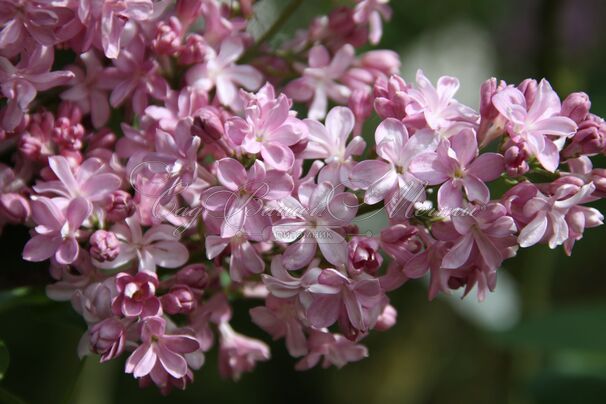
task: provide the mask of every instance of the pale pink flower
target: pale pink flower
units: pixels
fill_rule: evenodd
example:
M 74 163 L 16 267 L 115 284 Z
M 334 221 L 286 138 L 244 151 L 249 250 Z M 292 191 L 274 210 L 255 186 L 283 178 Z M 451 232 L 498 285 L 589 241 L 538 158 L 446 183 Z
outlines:
M 463 130 L 462 132 L 443 141 L 436 152 L 425 153 L 415 158 L 410 166 L 416 177 L 426 182 L 430 185 L 441 185 L 438 192 L 438 206 L 442 209 L 450 209 L 463 206 L 463 190 L 468 201 L 472 202 L 487 203 L 491 197 L 485 182 L 496 180 L 504 170 L 503 156 L 496 153 L 483 153 L 478 156 L 478 150 L 476 136 L 472 130 Z
M 546 242 L 552 249 L 568 240 L 570 234 L 575 239 L 579 239 L 585 226 L 583 222 L 587 218 L 588 227 L 592 227 L 601 223 L 603 217 L 596 209 L 586 208 L 590 211 L 584 212 L 579 205 L 594 200 L 590 197 L 596 186 L 592 183 L 585 184 L 581 181 L 577 182 L 570 178 L 553 187 L 553 193 L 546 195 L 534 187 L 534 195 L 530 194 L 522 210 L 522 219 L 526 222 L 521 224 L 521 228 L 518 238 L 518 242 L 523 248 L 532 246 L 540 242 Z M 515 197 L 516 190 L 512 189 L 507 196 Z M 572 229 L 569 228 L 569 219 L 572 225 Z M 582 219 L 579 213 L 583 215 Z
M 189 86 L 184 88 L 178 92 L 170 90 L 168 95 L 164 101 L 164 106 L 152 105 L 148 106 L 145 110 L 146 114 L 158 122 L 161 129 L 171 132 L 175 130 L 180 120 L 197 116 L 200 110 L 208 106 L 208 98 L 206 92 Z
M 378 127 L 375 133 L 375 140 L 377 147 L 377 153 L 381 160 L 364 160 L 355 165 L 351 174 L 351 181 L 355 186 L 366 190 L 364 197 L 365 203 L 374 204 L 384 200 L 390 214 L 394 213 L 399 206 L 402 200 L 413 202 L 423 198 L 424 194 L 422 183 L 410 169 L 410 164 L 414 158 L 422 153 L 434 151 L 438 143 L 438 139 L 432 131 L 419 130 L 414 135 L 409 137 L 408 131 L 402 122 L 393 118 L 387 118 Z
M 308 67 L 303 68 L 302 72 L 303 76 L 289 83 L 284 91 L 296 101 L 306 102 L 311 101 L 308 114 L 309 119 L 323 119 L 326 114 L 329 98 L 339 103 L 346 103 L 351 93 L 350 89 L 346 86 L 337 82 L 354 61 L 354 48 L 348 44 L 337 50 L 332 59 L 327 49 L 321 45 L 317 45 L 310 50 L 309 54 Z
M 272 232 L 276 241 L 293 243 L 286 248 L 283 257 L 284 266 L 289 269 L 298 269 L 308 264 L 314 258 L 318 246 L 327 261 L 338 267 L 344 267 L 347 262 L 347 244 L 343 236 L 343 227 L 349 224 L 356 216 L 358 204 L 357 199 L 353 193 L 341 192 L 327 181 L 317 185 L 309 182 L 298 187 L 298 199 L 290 196 L 279 201 L 284 207 L 293 212 L 293 218 L 282 219 L 273 225 Z
M 355 163 L 353 157 L 361 155 L 366 147 L 366 143 L 361 136 L 356 136 L 347 144 L 348 138 L 354 128 L 355 120 L 354 116 L 350 109 L 345 107 L 335 107 L 329 111 L 324 125 L 314 120 L 308 119 L 304 121 L 308 130 L 308 144 L 301 157 L 305 159 L 323 159 L 326 164 L 319 173 L 319 182 L 328 181 L 335 185 L 348 185 L 351 172 Z
M 437 86 L 434 86 L 424 74 L 422 70 L 418 69 L 416 76 L 417 86 L 408 90 L 408 94 L 414 102 L 407 105 L 406 111 L 408 115 L 422 114 L 431 129 L 438 131 L 447 137 L 450 133 L 449 129 L 460 126 L 467 127 L 473 127 L 479 120 L 478 114 L 470 108 L 457 101 L 454 97 L 459 88 L 459 83 L 458 79 L 448 76 L 443 76 L 438 79 Z
M 188 371 L 188 365 L 185 355 L 199 350 L 199 344 L 196 339 L 192 336 L 184 334 L 166 334 L 166 321 L 161 317 L 149 317 L 144 320 L 141 330 L 141 337 L 142 343 L 130 356 L 127 360 L 125 368 L 125 373 L 132 373 L 135 378 L 140 378 L 150 374 L 154 380 L 162 375 L 154 375 L 154 372 L 166 373 L 175 378 L 181 378 L 187 375 Z
M 320 270 L 315 281 L 308 289 L 310 298 L 306 305 L 306 318 L 312 326 L 319 329 L 331 326 L 342 316 L 345 322 L 359 332 L 366 332 L 373 327 L 380 313 L 380 302 L 384 296 L 378 279 L 364 274 L 352 279 L 332 268 Z M 345 329 L 350 328 L 346 325 Z
M 286 299 L 301 295 L 305 292 L 308 292 L 309 287 L 315 282 L 321 269 L 316 266 L 318 262 L 312 262 L 310 266 L 302 276 L 297 278 L 291 275 L 283 265 L 283 257 L 278 255 L 272 259 L 270 270 L 272 275 L 265 274 L 261 275 L 264 284 L 270 293 L 277 298 Z
M 492 102 L 498 110 L 508 121 L 507 130 L 514 141 L 522 141 L 526 143 L 532 155 L 537 158 L 545 169 L 552 172 L 556 170 L 559 164 L 559 152 L 565 139 L 573 135 L 577 128 L 577 124 L 568 117 L 560 116 L 561 108 L 560 99 L 547 81 L 543 79 L 538 86 L 534 102 L 528 103 L 523 93 L 517 88 L 509 87 L 499 92 L 493 96 Z
M 106 57 L 112 59 L 116 59 L 121 52 L 121 40 L 122 34 L 128 21 L 137 21 L 141 22 L 151 19 L 154 9 L 154 4 L 152 0 L 80 0 L 78 10 L 78 16 L 83 25 L 87 27 L 86 32 L 86 36 L 83 40 L 85 50 L 93 43 L 100 43 Z
M 253 154 L 260 154 L 264 161 L 269 167 L 283 171 L 291 169 L 295 159 L 294 152 L 289 148 L 302 140 L 306 134 L 306 129 L 302 122 L 290 111 L 291 101 L 283 94 L 279 94 L 277 98 L 273 87 L 268 83 L 255 95 L 244 95 L 245 105 L 244 118 L 234 117 L 228 120 L 225 125 L 226 133 L 236 145 L 241 146 L 243 151 Z
M 242 373 L 252 371 L 256 365 L 256 362 L 269 360 L 270 356 L 269 348 L 262 342 L 258 340 L 244 336 L 234 331 L 228 323 L 223 323 L 219 325 L 219 331 L 221 335 L 219 353 L 219 371 L 222 377 L 237 380 L 241 377 Z
M 74 74 L 68 71 L 50 71 L 54 60 L 54 51 L 52 47 L 40 46 L 23 53 L 17 65 L 13 65 L 9 59 L 0 56 L 0 86 L 3 96 L 9 100 L 3 111 L 2 125 L 5 130 L 12 131 L 19 125 L 28 109 L 29 104 L 33 101 L 38 91 L 44 91 L 57 86 L 67 84 Z
M 114 260 L 102 262 L 94 261 L 97 267 L 105 269 L 114 269 L 126 264 L 135 258 L 138 263 L 139 271 L 155 272 L 157 266 L 168 268 L 176 268 L 182 265 L 187 261 L 189 253 L 186 247 L 178 241 L 179 237 L 175 235 L 175 227 L 165 224 L 160 224 L 152 227 L 143 234 L 140 224 L 136 217 L 132 216 L 126 219 L 124 223 L 118 223 L 111 227 L 111 231 L 116 234 L 120 242 L 120 252 Z
M 91 283 L 82 289 L 75 290 L 70 299 L 74 310 L 81 315 L 88 324 L 93 324 L 113 316 L 111 304 L 116 294 L 115 287 L 115 282 L 113 278 L 108 278 L 102 281 L 96 281 Z
M 163 101 L 167 97 L 169 88 L 168 83 L 159 73 L 158 61 L 146 55 L 145 45 L 141 39 L 136 38 L 129 43 L 129 47 L 121 51 L 119 56 L 114 61 L 114 66 L 106 69 L 104 73 L 108 77 L 105 87 L 112 90 L 110 97 L 110 105 L 115 108 L 121 106 L 127 99 L 131 99 L 132 107 L 135 113 L 142 115 L 149 103 L 148 95 Z
M 152 272 L 139 272 L 134 275 L 122 272 L 116 275 L 115 280 L 116 289 L 118 294 L 112 302 L 112 309 L 115 315 L 119 316 L 134 317 L 140 316 L 145 317 L 161 315 L 162 313 L 160 300 L 155 295 L 159 282 L 157 276 Z
M 11 56 L 23 49 L 23 45 L 33 40 L 41 45 L 51 46 L 59 42 L 68 40 L 80 31 L 80 26 L 68 2 L 62 1 L 34 0 L 5 0 L 0 5 L 0 43 L 0 53 L 9 52 L 7 56 Z
M 261 273 L 265 270 L 265 264 L 259 253 L 249 241 L 249 236 L 243 231 L 232 236 L 225 238 L 215 235 L 210 234 L 205 237 L 205 244 L 206 254 L 208 259 L 214 259 L 228 247 L 230 252 L 229 267 L 229 271 L 230 279 L 235 282 L 241 282 L 248 276 Z M 250 237 L 257 240 L 260 237 Z
M 353 17 L 355 22 L 359 24 L 369 24 L 369 39 L 371 44 L 376 45 L 381 39 L 383 31 L 382 20 L 389 20 L 392 14 L 392 10 L 387 4 L 390 0 L 360 0 L 356 6 Z
M 206 62 L 196 65 L 189 69 L 186 75 L 186 79 L 188 84 L 194 87 L 208 92 L 216 87 L 217 97 L 222 105 L 235 107 L 238 101 L 238 85 L 248 90 L 255 90 L 262 85 L 263 78 L 261 73 L 251 66 L 247 65 L 236 65 L 235 63 L 244 51 L 244 46 L 241 39 L 237 37 L 231 37 L 222 41 L 220 49 L 218 54 L 209 54 Z
M 68 67 L 75 74 L 75 79 L 70 82 L 71 87 L 60 95 L 62 99 L 74 102 L 81 108 L 83 113 L 90 113 L 93 124 L 95 128 L 99 128 L 106 124 L 110 116 L 110 110 L 107 92 L 102 82 L 106 79 L 103 66 L 100 60 L 93 49 L 80 55 L 80 59 L 84 65 L 86 72 L 80 67 L 76 65 Z
M 460 268 L 469 263 L 470 259 L 474 259 L 491 269 L 499 268 L 503 260 L 512 256 L 517 247 L 511 248 L 517 227 L 512 217 L 507 215 L 506 207 L 498 203 L 491 203 L 465 215 L 452 215 L 450 224 L 441 228 L 441 232 L 437 237 L 441 240 L 455 243 L 444 256 L 442 262 L 442 267 L 450 269 Z
M 100 355 L 100 362 L 105 362 L 119 356 L 124 350 L 126 342 L 126 329 L 125 325 L 120 319 L 114 318 L 108 318 L 92 326 L 89 331 L 90 345 L 91 351 L 99 355 Z
M 296 299 L 280 299 L 270 295 L 266 299 L 265 306 L 256 307 L 250 310 L 251 319 L 257 325 L 271 335 L 274 340 L 285 338 L 286 347 L 291 356 L 298 357 L 307 354 L 306 340 L 302 325 L 299 319 L 301 309 Z
M 348 363 L 358 361 L 368 356 L 367 348 L 360 344 L 354 343 L 343 336 L 338 334 L 333 334 L 326 331 L 319 331 L 313 330 L 308 339 L 308 347 L 309 353 L 297 363 L 295 368 L 298 370 L 307 370 L 313 368 L 322 360 L 322 367 L 327 368 L 333 365 L 340 369 Z
M 293 179 L 285 172 L 274 170 L 266 170 L 265 165 L 258 159 L 247 172 L 238 160 L 230 158 L 223 158 L 216 163 L 217 171 L 217 177 L 221 186 L 208 188 L 202 195 L 202 205 L 213 213 L 215 217 L 222 214 L 222 221 L 220 237 L 225 238 L 231 238 L 243 230 L 248 234 L 258 239 L 266 236 L 271 226 L 271 222 L 268 216 L 262 214 L 262 210 L 264 201 L 278 200 L 289 196 L 293 188 Z
M 121 181 L 120 177 L 110 171 L 107 165 L 97 158 L 89 158 L 73 171 L 67 159 L 62 156 L 54 156 L 49 158 L 49 166 L 58 179 L 44 182 L 39 182 L 33 187 L 36 192 L 52 194 L 67 199 L 73 199 L 78 197 L 82 197 L 91 202 L 100 202 L 110 194 L 115 191 L 120 187 Z
M 32 197 L 31 203 L 32 217 L 37 226 L 35 228 L 36 233 L 26 244 L 22 255 L 25 260 L 38 262 L 54 257 L 59 264 L 69 264 L 77 260 L 80 248 L 78 242 L 80 234 L 80 228 L 90 215 L 92 211 L 92 206 L 89 201 L 81 197 L 77 197 L 68 202 L 64 200 L 58 201 L 43 197 Z

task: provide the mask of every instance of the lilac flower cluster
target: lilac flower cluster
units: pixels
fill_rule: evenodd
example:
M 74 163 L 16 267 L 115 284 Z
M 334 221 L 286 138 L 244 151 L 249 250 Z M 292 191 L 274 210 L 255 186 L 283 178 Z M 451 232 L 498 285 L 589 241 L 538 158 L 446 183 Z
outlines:
M 459 84 L 455 77 L 441 76 L 435 85 L 419 70 L 414 83 L 399 77 L 399 55 L 386 49 L 357 53 L 357 48 L 380 41 L 383 21 L 391 16 L 387 0 L 362 0 L 318 18 L 277 49 L 253 39 L 246 29 L 252 17 L 252 0 L 224 4 L 216 0 L 4 0 L 0 4 L 1 151 L 10 154 L 12 166 L 0 165 L 0 223 L 24 224 L 32 230 L 22 255 L 26 261 L 49 261 L 54 283 L 46 288 L 49 298 L 69 301 L 89 326 L 79 345 L 80 355 L 97 354 L 102 362 L 127 355 L 125 370 L 145 385 L 154 384 L 163 392 L 186 387 L 214 344 L 218 344 L 220 375 L 236 379 L 270 357 L 268 345 L 233 330 L 231 301 L 246 298 L 263 302 L 249 312 L 253 322 L 275 339 L 283 339 L 299 370 L 332 365 L 339 367 L 368 355 L 361 341 L 373 330 L 385 331 L 396 323 L 396 311 L 386 295 L 411 279 L 430 277 L 429 298 L 463 287 L 466 296 L 475 286 L 479 300 L 495 288 L 497 269 L 520 248 L 546 243 L 552 248 L 562 245 L 568 255 L 586 229 L 602 224 L 603 214 L 585 205 L 606 196 L 606 170 L 593 167 L 590 157 L 606 153 L 606 123 L 590 112 L 590 100 L 585 93 L 571 93 L 562 103 L 548 82 L 529 79 L 515 86 L 492 78 L 482 85 L 479 112 L 455 100 Z M 366 215 L 386 214 L 389 224 L 377 234 L 362 232 Z M 364 139 L 373 115 L 381 119 L 372 139 Z M 490 195 L 492 181 L 508 187 L 503 195 Z

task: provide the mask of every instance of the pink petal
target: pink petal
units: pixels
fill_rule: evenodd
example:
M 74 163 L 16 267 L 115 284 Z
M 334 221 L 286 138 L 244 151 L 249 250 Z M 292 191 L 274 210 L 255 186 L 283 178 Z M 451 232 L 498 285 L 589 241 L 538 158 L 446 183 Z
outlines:
M 473 175 L 486 182 L 492 181 L 500 177 L 504 170 L 504 160 L 503 156 L 497 153 L 483 153 L 478 156 L 469 166 L 467 170 L 468 173 Z

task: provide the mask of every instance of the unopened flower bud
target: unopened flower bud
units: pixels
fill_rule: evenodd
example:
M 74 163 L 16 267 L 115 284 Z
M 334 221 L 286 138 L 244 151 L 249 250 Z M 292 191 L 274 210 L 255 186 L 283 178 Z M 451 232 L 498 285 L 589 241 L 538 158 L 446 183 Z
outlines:
M 569 94 L 563 102 L 562 101 L 561 114 L 562 116 L 566 116 L 570 118 L 578 124 L 579 124 L 585 120 L 589 112 L 591 105 L 591 103 L 587 94 L 583 92 L 576 92 Z
M 380 267 L 383 261 L 383 259 L 379 252 L 379 242 L 374 238 L 354 236 L 349 242 L 348 247 L 348 270 L 351 276 L 359 275 L 363 272 L 371 274 L 376 273 Z
M 118 222 L 125 219 L 133 214 L 136 208 L 131 195 L 127 192 L 122 190 L 117 190 L 112 193 L 109 198 L 106 205 L 107 218 L 112 221 Z
M 197 302 L 193 291 L 186 285 L 176 285 L 170 289 L 169 293 L 162 296 L 161 300 L 164 311 L 171 315 L 188 313 L 194 310 L 197 305 Z
M 90 342 L 91 350 L 95 353 L 101 355 L 101 363 L 117 357 L 123 352 L 126 338 L 125 337 L 125 328 L 123 323 L 117 318 L 110 317 L 94 325 L 90 331 Z
M 529 166 L 527 161 L 529 156 L 527 151 L 524 145 L 518 144 L 514 144 L 506 149 L 504 153 L 505 166 L 507 174 L 511 177 L 518 177 L 525 174 L 529 171 Z
M 100 262 L 113 261 L 118 256 L 120 244 L 116 236 L 113 232 L 102 230 L 96 230 L 91 236 L 89 241 L 90 243 L 90 253 L 93 258 Z

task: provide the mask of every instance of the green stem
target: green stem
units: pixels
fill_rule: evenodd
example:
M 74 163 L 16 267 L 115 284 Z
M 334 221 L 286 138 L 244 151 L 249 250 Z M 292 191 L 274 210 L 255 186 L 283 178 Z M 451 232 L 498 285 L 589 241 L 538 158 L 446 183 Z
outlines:
M 252 56 L 253 54 L 257 52 L 261 45 L 265 43 L 271 39 L 282 27 L 295 12 L 298 8 L 303 2 L 303 0 L 292 0 L 282 11 L 278 18 L 271 26 L 255 43 L 252 47 L 247 50 L 245 54 L 241 58 L 241 60 L 246 60 Z

